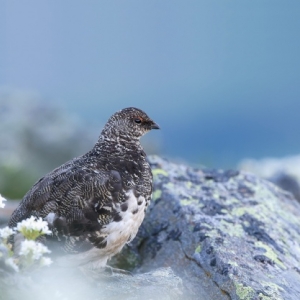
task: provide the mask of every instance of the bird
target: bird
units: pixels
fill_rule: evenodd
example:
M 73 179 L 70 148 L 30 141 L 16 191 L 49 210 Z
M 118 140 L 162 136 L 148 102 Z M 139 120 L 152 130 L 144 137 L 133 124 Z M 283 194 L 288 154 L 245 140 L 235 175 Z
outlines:
M 47 221 L 50 230 L 52 234 L 44 238 L 44 243 L 54 244 L 67 255 L 65 261 L 71 264 L 78 265 L 87 265 L 91 268 L 105 268 L 109 259 L 120 251 L 124 245 L 132 241 L 136 235 L 151 201 L 153 176 L 144 150 L 140 142 L 140 138 L 152 129 L 161 129 L 143 110 L 133 107 L 128 107 L 116 112 L 109 118 L 93 148 L 85 154 L 70 160 L 38 180 L 26 194 L 10 218 L 8 226 L 13 228 L 21 221 L 33 216 Z

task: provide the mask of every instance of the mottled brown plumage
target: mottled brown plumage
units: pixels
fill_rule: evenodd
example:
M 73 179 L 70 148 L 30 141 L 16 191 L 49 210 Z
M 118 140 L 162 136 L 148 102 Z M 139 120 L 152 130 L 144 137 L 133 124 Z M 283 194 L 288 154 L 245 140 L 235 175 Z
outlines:
M 140 137 L 150 130 L 160 128 L 144 112 L 136 108 L 126 108 L 116 113 L 109 119 L 101 133 L 98 141 L 91 151 L 60 166 L 39 180 L 24 197 L 18 208 L 14 211 L 9 222 L 9 227 L 15 227 L 17 223 L 31 216 L 40 217 L 48 221 L 53 234 L 48 240 L 57 240 L 66 252 L 76 254 L 87 250 L 81 257 L 82 264 L 91 260 L 98 261 L 98 266 L 104 266 L 109 258 L 122 249 L 125 243 L 130 241 L 134 238 L 143 219 L 145 211 L 150 201 L 152 192 L 152 176 L 150 167 L 146 159 L 146 155 L 139 141 Z

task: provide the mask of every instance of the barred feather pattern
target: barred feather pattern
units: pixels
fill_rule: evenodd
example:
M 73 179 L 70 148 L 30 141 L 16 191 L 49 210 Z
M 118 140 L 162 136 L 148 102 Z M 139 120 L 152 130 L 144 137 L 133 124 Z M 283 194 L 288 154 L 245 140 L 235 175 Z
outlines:
M 64 164 L 43 177 L 32 187 L 24 197 L 19 206 L 13 213 L 9 222 L 9 227 L 15 227 L 17 223 L 31 216 L 40 217 L 47 221 L 53 234 L 45 240 L 46 244 L 56 241 L 65 252 L 74 254 L 86 251 L 96 259 L 100 259 L 103 266 L 109 258 L 121 250 L 123 246 L 134 238 L 143 219 L 151 198 L 152 190 L 152 174 L 144 151 L 140 143 L 140 137 L 150 130 L 159 128 L 157 124 L 148 117 L 146 113 L 139 109 L 131 107 L 122 110 L 114 114 L 105 125 L 97 142 L 91 151 Z M 87 254 L 84 262 L 90 259 Z

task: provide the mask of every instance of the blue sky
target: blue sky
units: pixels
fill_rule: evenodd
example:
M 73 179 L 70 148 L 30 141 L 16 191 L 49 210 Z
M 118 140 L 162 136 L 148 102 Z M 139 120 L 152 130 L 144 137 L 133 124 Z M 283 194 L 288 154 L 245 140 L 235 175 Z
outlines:
M 174 157 L 180 157 L 193 162 L 221 166 L 233 165 L 243 157 L 281 156 L 298 153 L 300 149 L 299 134 L 300 87 L 299 82 L 300 54 L 300 1 L 175 1 L 80 1 L 0 0 L 0 86 L 38 92 L 44 99 L 60 105 L 69 111 L 94 122 L 102 123 L 115 111 L 126 106 L 136 106 L 142 108 L 161 125 L 162 152 Z

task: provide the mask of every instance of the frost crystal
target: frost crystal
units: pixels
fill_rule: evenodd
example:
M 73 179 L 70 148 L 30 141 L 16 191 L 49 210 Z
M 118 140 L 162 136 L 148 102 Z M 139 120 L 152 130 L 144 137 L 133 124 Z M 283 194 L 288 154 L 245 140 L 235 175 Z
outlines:
M 42 244 L 41 243 L 30 240 L 24 240 L 21 244 L 21 248 L 19 254 L 21 256 L 33 256 L 31 257 L 35 260 L 37 260 L 41 258 L 43 254 L 52 252 L 47 248 L 47 247 Z
M 16 232 L 12 229 L 8 227 L 4 227 L 6 228 L 0 229 L 0 236 L 2 239 L 6 239 L 11 235 L 15 233 Z
M 32 240 L 34 240 L 38 237 L 44 234 L 51 234 L 51 232 L 48 228 L 48 223 L 40 218 L 36 219 L 33 215 L 31 217 L 17 224 L 17 226 L 15 229 L 23 234 L 25 238 Z
M 6 201 L 6 199 L 5 198 L 1 196 L 1 193 L 0 195 L 0 208 L 4 208 L 5 206 L 4 201 Z

